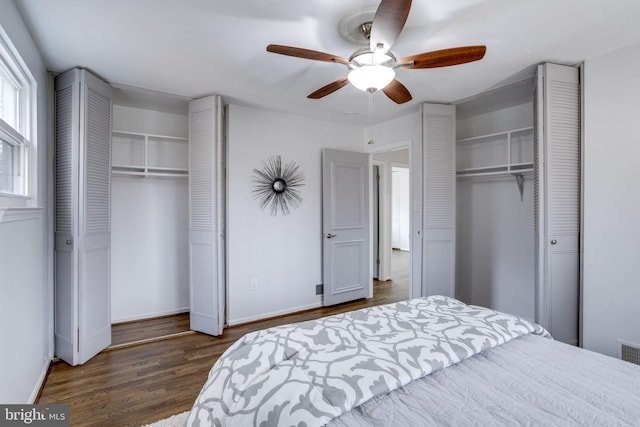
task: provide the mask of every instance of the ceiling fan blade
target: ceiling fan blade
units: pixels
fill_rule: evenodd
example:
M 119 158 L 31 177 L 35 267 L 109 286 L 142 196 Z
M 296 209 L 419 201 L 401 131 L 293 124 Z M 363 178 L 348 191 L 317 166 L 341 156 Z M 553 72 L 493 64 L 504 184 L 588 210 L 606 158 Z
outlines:
M 269 44 L 266 49 L 269 52 L 290 56 L 306 59 L 328 62 L 349 63 L 346 59 L 337 56 L 322 52 L 307 49 L 281 45 Z
M 376 12 L 372 23 L 370 35 L 370 51 L 375 52 L 384 53 L 388 51 L 395 42 L 402 30 L 407 19 L 411 6 L 411 0 L 382 0 Z
M 385 94 L 393 101 L 398 104 L 402 104 L 411 100 L 412 98 L 411 94 L 405 86 L 397 80 L 394 79 L 389 85 L 382 89 Z
M 319 99 L 328 95 L 347 85 L 349 82 L 346 77 L 337 80 L 323 87 L 308 95 L 308 98 L 313 99 Z
M 398 63 L 413 62 L 413 65 L 401 65 L 400 68 L 411 69 L 418 69 L 444 67 L 449 66 L 462 64 L 479 60 L 484 57 L 486 50 L 486 46 L 480 45 L 478 46 L 466 46 L 422 53 L 404 58 L 398 61 Z

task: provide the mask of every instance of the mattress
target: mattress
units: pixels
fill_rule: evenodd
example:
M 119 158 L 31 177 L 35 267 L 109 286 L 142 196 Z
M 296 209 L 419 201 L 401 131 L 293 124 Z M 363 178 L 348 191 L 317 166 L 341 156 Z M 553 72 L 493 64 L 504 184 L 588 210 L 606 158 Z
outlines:
M 525 335 L 504 344 L 484 351 L 459 363 L 415 381 L 390 393 L 376 397 L 331 421 L 327 426 L 338 427 L 391 426 L 595 426 L 625 426 L 640 425 L 640 366 L 534 335 Z

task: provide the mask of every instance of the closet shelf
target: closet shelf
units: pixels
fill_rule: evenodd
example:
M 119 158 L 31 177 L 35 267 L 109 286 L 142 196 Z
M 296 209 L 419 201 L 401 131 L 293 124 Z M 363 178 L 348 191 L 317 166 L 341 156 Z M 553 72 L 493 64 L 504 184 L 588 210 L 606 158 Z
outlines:
M 502 175 L 505 176 L 517 174 L 525 174 L 533 172 L 533 163 L 514 163 L 516 164 L 496 165 L 487 167 L 483 167 L 460 169 L 456 171 L 457 178 L 466 178 L 488 176 L 498 176 Z
M 509 175 L 527 173 L 533 171 L 533 127 L 526 127 L 506 131 L 480 135 L 457 140 L 457 177 L 468 177 L 502 175 Z
M 456 149 L 457 165 L 456 175 L 458 179 L 469 178 L 485 178 L 505 176 L 515 177 L 521 201 L 523 200 L 524 188 L 524 175 L 533 173 L 533 127 L 526 127 L 502 132 L 481 135 L 458 140 Z
M 499 137 L 503 137 L 519 133 L 527 133 L 533 131 L 533 127 L 525 127 L 523 128 L 515 129 L 507 131 L 493 133 L 489 134 L 485 134 L 472 137 L 458 139 L 456 143 L 474 142 L 478 142 L 484 139 L 487 139 Z
M 188 170 L 176 168 L 168 168 L 152 167 L 146 168 L 142 166 L 112 165 L 112 175 L 130 176 L 151 177 L 169 177 L 188 178 Z
M 111 134 L 116 134 L 126 136 L 132 136 L 145 137 L 172 140 L 188 142 L 188 137 L 181 137 L 165 135 L 156 134 L 152 134 L 140 132 L 126 131 L 113 129 Z
M 112 174 L 122 176 L 183 178 L 188 176 L 188 138 L 174 136 L 117 130 L 113 129 L 112 134 Z

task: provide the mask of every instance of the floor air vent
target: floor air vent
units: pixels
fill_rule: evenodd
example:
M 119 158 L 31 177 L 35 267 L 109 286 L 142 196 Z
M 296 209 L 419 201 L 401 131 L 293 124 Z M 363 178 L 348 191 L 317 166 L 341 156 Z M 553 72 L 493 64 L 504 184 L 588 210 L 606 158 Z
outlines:
M 627 342 L 618 339 L 619 347 L 619 354 L 621 359 L 625 361 L 640 365 L 640 345 Z

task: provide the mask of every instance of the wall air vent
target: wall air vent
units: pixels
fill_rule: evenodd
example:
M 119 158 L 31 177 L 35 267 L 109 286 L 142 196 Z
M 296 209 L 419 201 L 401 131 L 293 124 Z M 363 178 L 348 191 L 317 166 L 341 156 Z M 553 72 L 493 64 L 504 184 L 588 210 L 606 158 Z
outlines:
M 620 359 L 629 362 L 640 365 L 640 344 L 636 344 L 619 340 L 618 339 L 619 349 L 619 355 Z

